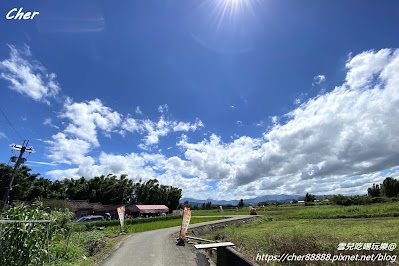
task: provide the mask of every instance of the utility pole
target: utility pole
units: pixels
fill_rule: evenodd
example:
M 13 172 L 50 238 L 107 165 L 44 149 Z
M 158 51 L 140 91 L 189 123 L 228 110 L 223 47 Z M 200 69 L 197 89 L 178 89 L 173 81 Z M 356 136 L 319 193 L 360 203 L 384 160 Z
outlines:
M 30 140 L 26 141 L 24 139 L 24 142 L 22 146 L 18 145 L 12 145 L 13 150 L 21 151 L 18 158 L 14 157 L 11 157 L 11 160 L 15 162 L 14 168 L 11 177 L 9 184 L 6 188 L 6 191 L 0 201 L 0 209 L 4 209 L 7 202 L 8 197 L 9 193 L 12 188 L 12 184 L 16 173 L 21 163 L 23 164 L 26 160 L 27 159 L 22 157 L 25 152 L 29 152 L 30 154 L 33 150 L 32 147 L 27 148 L 29 141 Z

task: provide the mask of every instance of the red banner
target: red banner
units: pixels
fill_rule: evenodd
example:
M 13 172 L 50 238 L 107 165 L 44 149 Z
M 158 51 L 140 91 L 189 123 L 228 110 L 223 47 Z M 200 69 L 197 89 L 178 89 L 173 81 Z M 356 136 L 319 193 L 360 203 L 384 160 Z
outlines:
M 120 221 L 121 227 L 123 230 L 124 223 L 125 207 L 126 206 L 120 206 L 122 207 L 118 207 L 117 210 Z
M 191 212 L 189 208 L 185 207 L 184 210 L 183 215 L 183 219 L 180 232 L 180 237 L 184 238 L 186 235 L 189 225 L 191 217 Z

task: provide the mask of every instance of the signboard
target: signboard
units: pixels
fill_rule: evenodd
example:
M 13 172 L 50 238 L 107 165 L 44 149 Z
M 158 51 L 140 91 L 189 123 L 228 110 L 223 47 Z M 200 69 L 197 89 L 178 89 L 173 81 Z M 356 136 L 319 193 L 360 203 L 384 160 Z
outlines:
M 118 207 L 117 210 L 120 221 L 121 227 L 123 231 L 124 222 L 125 208 L 125 207 L 126 206 L 120 206 L 122 207 Z
M 183 238 L 185 237 L 188 229 L 191 217 L 191 212 L 189 208 L 185 207 L 184 208 L 183 215 L 183 219 L 180 232 L 180 237 Z

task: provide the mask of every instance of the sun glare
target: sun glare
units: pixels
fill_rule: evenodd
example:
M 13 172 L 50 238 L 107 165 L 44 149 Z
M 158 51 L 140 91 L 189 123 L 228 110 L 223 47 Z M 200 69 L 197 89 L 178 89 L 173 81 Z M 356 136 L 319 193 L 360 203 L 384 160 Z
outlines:
M 214 6 L 213 15 L 217 20 L 217 28 L 219 29 L 223 23 L 231 23 L 238 20 L 242 16 L 247 13 L 254 14 L 253 9 L 253 0 L 217 0 L 213 2 Z
M 262 10 L 263 0 L 203 0 L 195 10 L 192 19 L 192 37 L 200 44 L 209 49 L 222 53 L 229 53 L 233 54 L 242 53 L 252 50 L 254 46 L 254 34 L 258 25 L 258 10 Z

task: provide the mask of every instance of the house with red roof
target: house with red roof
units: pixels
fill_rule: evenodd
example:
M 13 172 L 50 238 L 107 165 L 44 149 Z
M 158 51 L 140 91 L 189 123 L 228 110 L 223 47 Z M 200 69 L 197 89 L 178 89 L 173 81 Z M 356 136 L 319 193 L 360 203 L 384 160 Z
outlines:
M 133 204 L 135 205 L 130 205 L 125 208 L 127 214 L 136 217 L 140 216 L 144 217 L 161 216 L 163 212 L 165 214 L 169 212 L 169 208 L 167 206 L 163 205 L 151 205 Z

